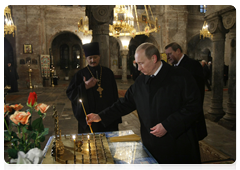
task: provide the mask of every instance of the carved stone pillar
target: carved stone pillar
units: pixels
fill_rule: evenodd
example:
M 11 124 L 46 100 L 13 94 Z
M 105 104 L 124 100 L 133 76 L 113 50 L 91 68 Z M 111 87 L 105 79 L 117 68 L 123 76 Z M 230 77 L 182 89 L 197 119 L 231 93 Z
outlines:
M 109 24 L 111 24 L 113 19 L 113 11 L 114 5 L 89 5 L 91 6 L 86 6 L 86 15 L 88 16 L 89 20 L 89 29 L 92 30 L 93 34 L 93 38 L 92 41 L 94 42 L 98 42 L 99 44 L 100 55 L 101 57 L 100 64 L 106 67 L 110 68 L 109 43 Z
M 236 128 L 236 23 L 236 11 L 233 11 L 223 15 L 223 23 L 225 28 L 230 30 L 228 34 L 229 39 L 231 39 L 230 51 L 229 70 L 229 77 L 228 82 L 229 80 L 228 93 L 228 100 L 226 113 L 223 118 L 219 121 L 219 124 L 231 130 L 235 130 Z
M 128 50 L 123 49 L 122 51 L 121 49 L 122 63 L 122 80 L 123 82 L 127 82 L 127 60 Z
M 212 16 L 208 18 L 206 18 L 209 26 L 209 30 L 212 35 L 213 33 L 213 37 L 212 44 L 213 42 L 212 61 L 212 92 L 211 105 L 207 115 L 206 113 L 206 118 L 210 119 L 209 120 L 217 122 L 221 118 L 222 118 L 225 113 L 224 113 L 222 104 L 223 100 L 223 81 L 224 61 L 224 55 L 225 35 L 225 30 L 221 21 L 221 20 L 220 16 L 216 15 L 218 16 Z

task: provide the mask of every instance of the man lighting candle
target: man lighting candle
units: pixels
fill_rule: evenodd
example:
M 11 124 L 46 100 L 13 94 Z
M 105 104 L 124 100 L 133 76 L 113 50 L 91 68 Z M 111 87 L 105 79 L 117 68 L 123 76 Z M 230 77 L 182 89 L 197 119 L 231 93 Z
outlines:
M 124 99 L 118 101 L 108 108 L 96 114 L 92 113 L 87 116 L 88 124 L 101 121 L 106 126 L 114 120 L 131 112 L 137 109 L 137 111 L 141 126 L 141 136 L 143 144 L 157 161 L 162 164 L 186 164 L 201 163 L 200 157 L 200 153 L 195 125 L 200 114 L 199 110 L 201 109 L 201 98 L 199 90 L 195 80 L 186 69 L 178 67 L 172 67 L 165 62 L 160 60 L 160 54 L 156 46 L 150 43 L 143 43 L 136 50 L 135 59 L 138 64 L 138 69 L 143 73 L 138 77 L 133 85 L 126 92 Z

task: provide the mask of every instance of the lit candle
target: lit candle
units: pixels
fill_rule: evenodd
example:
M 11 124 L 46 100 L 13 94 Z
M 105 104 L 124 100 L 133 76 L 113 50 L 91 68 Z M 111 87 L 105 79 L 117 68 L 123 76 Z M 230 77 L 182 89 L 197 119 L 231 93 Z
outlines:
M 88 134 L 87 138 L 88 136 L 88 142 L 90 142 L 90 136 Z
M 87 116 L 83 103 L 81 99 L 79 100 L 81 103 L 86 117 L 87 118 Z M 93 132 L 90 124 L 89 127 L 92 134 Z M 87 120 L 88 120 L 89 119 L 87 119 Z
M 74 134 L 72 137 L 73 138 L 74 146 L 74 157 L 75 155 L 75 138 L 76 138 Z

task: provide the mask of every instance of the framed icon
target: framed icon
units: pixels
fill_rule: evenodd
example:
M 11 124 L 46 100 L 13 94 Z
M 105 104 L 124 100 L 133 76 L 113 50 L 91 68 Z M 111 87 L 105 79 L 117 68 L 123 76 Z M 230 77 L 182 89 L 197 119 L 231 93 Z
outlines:
M 31 54 L 32 52 L 32 45 L 26 44 L 24 44 L 23 47 L 23 53 L 26 54 Z

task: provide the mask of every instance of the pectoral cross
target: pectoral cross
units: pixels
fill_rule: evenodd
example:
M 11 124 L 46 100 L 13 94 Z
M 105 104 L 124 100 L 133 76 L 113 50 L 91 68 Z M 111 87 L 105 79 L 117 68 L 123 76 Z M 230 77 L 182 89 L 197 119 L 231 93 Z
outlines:
M 99 84 L 97 91 L 99 92 L 100 96 L 100 98 L 102 98 L 102 94 L 103 88 L 99 87 L 101 86 Z

